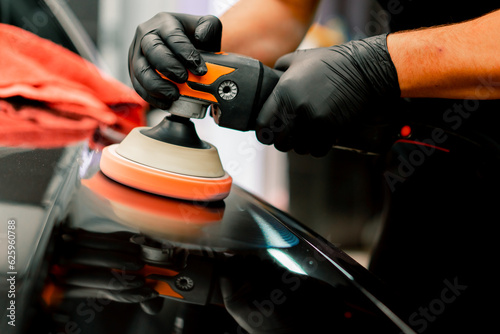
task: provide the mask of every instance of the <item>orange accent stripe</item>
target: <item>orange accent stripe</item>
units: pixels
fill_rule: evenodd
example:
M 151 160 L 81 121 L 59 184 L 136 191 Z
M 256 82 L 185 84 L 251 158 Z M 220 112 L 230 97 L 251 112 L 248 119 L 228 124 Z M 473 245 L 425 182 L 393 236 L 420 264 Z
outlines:
M 181 299 L 184 299 L 184 297 L 178 293 L 173 290 L 171 286 L 167 283 L 166 282 L 149 279 L 146 279 L 146 284 L 151 287 L 155 290 L 161 295 L 166 296 L 173 297 Z
M 144 265 L 144 267 L 139 270 L 133 272 L 139 274 L 145 277 L 152 275 L 158 275 L 165 276 L 169 277 L 178 275 L 180 273 L 170 269 L 152 266 L 148 265 Z
M 184 299 L 184 297 L 173 290 L 171 286 L 166 282 L 150 278 L 147 278 L 151 275 L 158 275 L 166 277 L 172 277 L 177 275 L 180 273 L 170 269 L 152 266 L 148 265 L 144 265 L 144 267 L 139 270 L 133 271 L 125 271 L 128 273 L 139 275 L 145 278 L 145 281 L 147 285 L 157 291 L 161 295 Z M 118 272 L 123 272 L 122 270 L 116 269 L 111 270 Z
M 189 86 L 189 82 L 197 83 L 208 86 L 214 83 L 217 79 L 234 71 L 234 68 L 227 67 L 220 65 L 210 63 L 206 63 L 207 68 L 207 72 L 204 76 L 199 76 L 195 75 L 188 71 L 188 79 L 186 83 L 179 84 L 174 82 L 177 86 L 181 95 L 200 99 L 217 103 L 217 100 L 215 96 L 209 93 L 204 92 L 193 89 Z M 156 71 L 163 79 L 167 80 L 172 81 L 157 70 Z
M 214 201 L 223 199 L 229 194 L 232 183 L 232 178 L 227 174 L 220 178 L 207 178 L 195 177 L 163 171 L 145 166 L 126 159 L 114 152 L 118 144 L 107 147 L 103 150 L 100 163 L 101 170 L 104 174 L 118 182 L 144 191 L 169 197 L 194 201 Z

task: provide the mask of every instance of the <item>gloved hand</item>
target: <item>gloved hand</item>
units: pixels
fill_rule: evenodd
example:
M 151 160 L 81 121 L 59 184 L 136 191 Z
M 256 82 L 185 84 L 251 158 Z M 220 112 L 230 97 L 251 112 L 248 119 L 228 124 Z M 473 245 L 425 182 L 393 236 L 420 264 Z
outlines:
M 265 144 L 273 144 L 279 151 L 288 151 L 293 149 L 300 154 L 310 153 L 314 156 L 326 155 L 334 143 L 339 129 L 346 126 L 351 126 L 357 122 L 362 121 L 372 113 L 377 113 L 376 104 L 384 99 L 400 97 L 397 73 L 387 49 L 386 34 L 330 47 L 296 51 L 280 58 L 275 65 L 276 69 L 285 71 L 271 95 L 265 103 L 257 119 L 256 133 L 258 140 Z
M 162 109 L 168 109 L 173 101 L 177 100 L 179 96 L 178 88 L 173 84 L 161 78 L 155 70 L 159 71 L 168 78 L 179 83 L 186 82 L 188 77 L 187 69 L 196 75 L 204 75 L 208 71 L 203 59 L 198 50 L 214 52 L 220 51 L 222 25 L 219 19 L 214 16 L 197 16 L 173 13 L 159 13 L 149 20 L 141 24 L 137 27 L 134 39 L 129 50 L 129 73 L 134 88 L 143 99 L 155 106 Z

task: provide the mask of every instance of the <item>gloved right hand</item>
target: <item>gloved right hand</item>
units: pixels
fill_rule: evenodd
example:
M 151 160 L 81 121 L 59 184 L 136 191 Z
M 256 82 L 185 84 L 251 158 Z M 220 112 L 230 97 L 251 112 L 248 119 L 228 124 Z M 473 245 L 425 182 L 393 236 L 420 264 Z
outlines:
M 143 99 L 156 107 L 163 109 L 168 109 L 173 101 L 177 100 L 179 96 L 178 88 L 172 83 L 162 79 L 155 69 L 171 80 L 178 83 L 186 82 L 188 77 L 188 70 L 196 75 L 203 75 L 207 73 L 207 68 L 199 50 L 214 52 L 220 51 L 222 28 L 222 24 L 217 17 L 209 15 L 200 17 L 186 14 L 170 13 L 161 12 L 137 27 L 134 39 L 129 50 L 129 74 L 134 88 Z
M 274 144 L 277 149 L 284 152 L 294 149 L 297 154 L 311 154 L 317 157 L 325 156 L 342 133 L 348 129 L 370 122 L 374 119 L 387 118 L 387 103 L 399 99 L 401 93 L 396 69 L 389 54 L 386 40 L 387 33 L 326 48 L 316 48 L 297 51 L 279 58 L 274 67 L 284 72 L 270 96 L 264 104 L 257 118 L 256 134 L 259 141 L 265 144 Z

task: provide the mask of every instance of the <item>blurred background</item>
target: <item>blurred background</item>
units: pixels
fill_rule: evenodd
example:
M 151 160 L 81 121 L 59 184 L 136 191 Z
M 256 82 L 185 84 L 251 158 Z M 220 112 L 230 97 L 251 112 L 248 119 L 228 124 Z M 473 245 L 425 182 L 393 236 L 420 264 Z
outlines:
M 294 153 L 281 153 L 273 148 L 258 143 L 253 132 L 244 133 L 219 127 L 208 117 L 202 120 L 196 120 L 198 132 L 201 138 L 215 145 L 218 149 L 225 169 L 232 175 L 234 182 L 295 217 L 333 243 L 343 248 L 368 254 L 376 237 L 380 222 L 383 191 L 377 168 L 377 158 L 340 150 L 333 150 L 325 157 L 320 159 L 309 156 L 300 156 Z M 106 68 L 116 78 L 130 86 L 127 61 L 127 53 L 137 25 L 147 20 L 160 11 L 189 13 L 200 15 L 211 14 L 219 16 L 239 0 L 64 0 L 75 12 L 102 54 Z M 373 0 L 323 0 L 318 9 L 315 22 L 299 48 L 306 48 L 328 46 L 387 32 L 388 15 Z M 154 111 L 149 119 L 152 124 L 160 121 L 165 113 L 161 111 Z

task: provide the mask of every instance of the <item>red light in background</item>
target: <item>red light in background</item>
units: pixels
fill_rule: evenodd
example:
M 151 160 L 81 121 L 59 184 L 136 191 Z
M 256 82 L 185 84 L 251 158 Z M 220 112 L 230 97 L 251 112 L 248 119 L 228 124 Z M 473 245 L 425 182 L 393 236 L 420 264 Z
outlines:
M 400 131 L 400 135 L 403 137 L 409 137 L 411 134 L 412 130 L 410 126 L 406 125 L 402 127 Z

